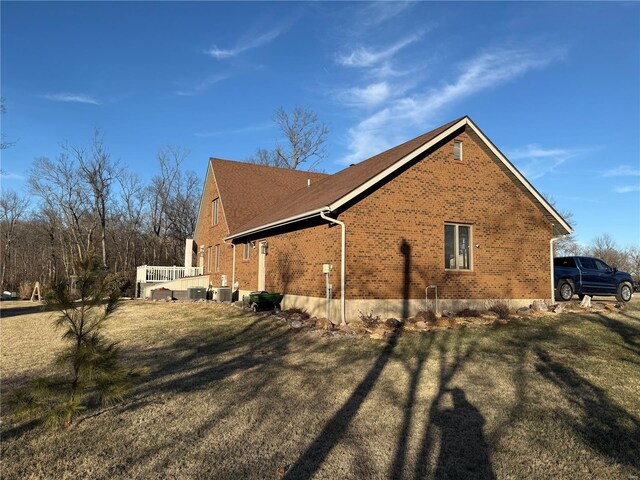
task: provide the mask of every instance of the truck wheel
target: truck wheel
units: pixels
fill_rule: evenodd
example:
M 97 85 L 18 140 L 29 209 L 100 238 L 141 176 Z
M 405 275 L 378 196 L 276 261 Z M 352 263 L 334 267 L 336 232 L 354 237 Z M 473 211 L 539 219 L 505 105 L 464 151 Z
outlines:
M 259 312 L 258 311 L 258 306 L 255 302 L 251 307 L 251 310 L 255 313 Z
M 562 301 L 569 301 L 572 297 L 574 293 L 573 287 L 572 286 L 570 282 L 566 281 L 562 281 L 559 286 L 558 288 L 559 296 Z
M 628 283 L 621 283 L 618 287 L 616 295 L 616 299 L 621 302 L 627 302 L 631 299 L 633 291 L 631 285 Z

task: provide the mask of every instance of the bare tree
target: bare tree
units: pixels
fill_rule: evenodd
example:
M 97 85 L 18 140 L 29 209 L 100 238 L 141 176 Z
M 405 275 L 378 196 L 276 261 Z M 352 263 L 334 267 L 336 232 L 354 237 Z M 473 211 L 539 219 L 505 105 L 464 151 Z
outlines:
M 11 142 L 7 140 L 6 139 L 5 134 L 3 131 L 1 134 L 0 144 L 0 148 L 1 150 L 6 149 L 12 146 L 15 142 Z M 6 113 L 5 103 L 4 102 L 4 98 L 0 96 L 0 114 L 2 114 Z
M 633 247 L 628 247 L 625 253 L 625 257 L 627 258 L 627 267 L 630 274 L 638 281 L 640 281 L 640 249 L 636 246 L 631 246 Z
M 183 163 L 189 154 L 189 150 L 179 147 L 167 146 L 158 153 L 158 159 L 160 166 L 160 174 L 153 177 L 149 189 L 150 221 L 155 240 L 153 256 L 154 261 L 179 261 L 177 250 L 183 248 L 184 238 L 192 232 L 184 233 L 183 228 L 190 229 L 189 223 L 196 224 L 193 218 L 182 218 L 183 214 L 194 216 L 193 210 L 197 208 L 198 190 L 195 186 L 199 183 L 194 173 L 183 173 Z M 177 244 L 169 245 L 168 240 L 171 235 L 181 231 Z M 192 202 L 190 209 L 185 209 L 185 202 Z
M 107 219 L 107 208 L 110 198 L 112 184 L 115 180 L 117 165 L 112 160 L 104 145 L 102 133 L 95 129 L 91 152 L 87 153 L 84 149 L 77 147 L 71 147 L 71 151 L 77 160 L 89 193 L 93 212 L 100 227 L 100 234 L 102 258 L 102 267 L 107 268 L 107 252 L 106 241 Z
M 317 114 L 308 107 L 297 106 L 289 113 L 281 107 L 277 109 L 274 115 L 274 121 L 279 128 L 283 138 L 281 142 L 276 142 L 275 148 L 270 152 L 264 149 L 258 149 L 255 155 L 249 159 L 255 163 L 290 169 L 297 169 L 302 165 L 309 170 L 314 170 L 326 155 L 325 144 L 329 129 L 327 125 L 319 120 Z
M 5 284 L 5 278 L 7 267 L 10 263 L 12 250 L 13 246 L 12 243 L 17 223 L 25 213 L 29 205 L 29 201 L 27 197 L 22 197 L 12 191 L 6 192 L 3 191 L 0 197 L 0 226 L 2 233 L 2 249 L 3 251 L 2 260 L 3 258 L 0 281 L 0 285 L 4 288 Z
M 114 217 L 112 221 L 116 224 L 112 229 L 113 243 L 122 246 L 117 250 L 121 268 L 125 270 L 136 266 L 136 250 L 138 239 L 142 234 L 144 226 L 145 210 L 148 200 L 148 191 L 136 174 L 129 172 L 125 169 L 121 169 L 117 176 L 117 180 L 121 194 L 118 202 L 116 202 L 112 211 Z
M 168 208 L 169 234 L 181 244 L 188 238 L 194 234 L 197 218 L 197 207 L 200 195 L 200 180 L 195 173 L 190 171 L 178 173 L 173 194 L 169 198 Z
M 588 251 L 591 256 L 599 258 L 609 265 L 623 270 L 627 270 L 627 260 L 624 254 L 617 246 L 614 239 L 608 234 L 606 233 L 595 238 L 592 243 Z
M 52 206 L 58 209 L 62 223 L 62 227 L 66 234 L 70 236 L 72 245 L 70 265 L 74 264 L 74 258 L 83 259 L 91 249 L 93 233 L 95 227 L 84 189 L 81 176 L 77 174 L 78 166 L 65 150 L 53 161 L 46 157 L 40 157 L 35 160 L 29 175 L 29 184 L 32 191 L 41 198 L 43 205 Z

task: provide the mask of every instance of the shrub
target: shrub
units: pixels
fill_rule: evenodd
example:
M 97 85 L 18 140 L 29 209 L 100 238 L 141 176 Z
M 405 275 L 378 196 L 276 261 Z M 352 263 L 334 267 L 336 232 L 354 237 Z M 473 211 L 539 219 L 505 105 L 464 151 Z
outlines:
M 366 328 L 373 328 L 377 327 L 380 323 L 381 319 L 380 320 L 380 316 L 375 316 L 371 313 L 365 314 L 359 311 L 360 315 L 360 319 Z
M 463 308 L 465 309 L 458 311 L 456 315 L 459 317 L 463 317 L 467 318 L 472 317 L 480 317 L 481 315 L 479 311 L 474 309 L 467 308 Z
M 110 291 L 116 290 L 123 294 L 128 290 L 130 290 L 133 284 L 127 273 L 123 272 L 116 272 L 107 274 L 104 281 L 107 289 Z
M 302 320 L 306 320 L 310 318 L 310 317 L 309 313 L 305 310 L 301 308 L 293 307 L 295 308 L 290 308 L 281 312 L 281 314 L 287 318 L 288 318 L 292 317 L 296 315 L 300 316 Z
M 493 312 L 497 314 L 500 319 L 505 319 L 509 317 L 510 313 L 510 309 L 508 305 L 504 302 L 497 302 L 488 309 L 488 310 Z
M 436 315 L 435 314 L 432 310 L 421 310 L 416 314 L 415 319 L 417 321 L 423 321 L 427 323 L 435 323 L 437 319 Z
M 19 299 L 25 300 L 29 300 L 31 297 L 35 283 L 33 282 L 24 281 L 19 284 L 18 289 L 18 295 Z

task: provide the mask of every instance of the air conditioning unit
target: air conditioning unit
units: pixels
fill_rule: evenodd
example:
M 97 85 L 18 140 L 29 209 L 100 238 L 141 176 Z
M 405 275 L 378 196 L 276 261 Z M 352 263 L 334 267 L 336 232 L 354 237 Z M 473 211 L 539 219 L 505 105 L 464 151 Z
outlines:
M 208 290 L 204 287 L 193 287 L 187 289 L 187 298 L 191 300 L 202 299 L 206 299 L 206 290 Z
M 227 302 L 231 301 L 231 287 L 213 287 L 213 294 L 212 299 L 219 302 Z

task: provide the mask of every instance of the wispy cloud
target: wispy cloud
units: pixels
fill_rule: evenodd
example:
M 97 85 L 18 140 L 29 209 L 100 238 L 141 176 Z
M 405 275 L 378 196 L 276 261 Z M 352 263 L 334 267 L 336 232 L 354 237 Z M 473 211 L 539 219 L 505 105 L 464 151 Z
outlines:
M 177 95 L 182 96 L 193 96 L 198 95 L 204 92 L 214 85 L 228 78 L 228 75 L 216 74 L 208 77 L 199 83 L 192 87 L 184 90 L 180 90 L 176 92 Z
M 336 60 L 338 64 L 348 67 L 356 67 L 361 68 L 374 66 L 390 59 L 397 53 L 404 48 L 420 39 L 424 33 L 420 33 L 405 38 L 385 48 L 376 50 L 362 46 L 354 48 L 351 52 L 343 54 L 337 56 Z
M 5 180 L 11 180 L 22 181 L 26 179 L 24 175 L 8 172 L 5 171 L 0 169 L 0 179 Z
M 385 2 L 387 1 L 379 1 L 365 4 L 365 7 L 358 13 L 359 24 L 364 27 L 374 27 L 386 22 L 403 13 L 417 4 L 417 2 L 401 1 Z
M 636 192 L 640 191 L 640 185 L 629 185 L 631 186 L 626 186 L 616 187 L 614 190 L 615 193 L 625 193 Z
M 44 98 L 51 101 L 77 103 L 97 105 L 101 105 L 101 102 L 91 96 L 86 94 L 70 93 L 50 93 L 43 95 L 43 99 Z
M 338 92 L 337 98 L 341 103 L 352 106 L 363 107 L 371 107 L 376 106 L 388 99 L 391 94 L 390 88 L 388 82 L 380 82 L 361 87 L 356 87 L 344 90 Z
M 245 38 L 238 42 L 235 47 L 227 49 L 218 48 L 216 45 L 205 51 L 205 53 L 219 60 L 236 56 L 248 50 L 256 48 L 271 42 L 284 33 L 288 27 L 281 26 L 251 38 Z
M 640 176 L 640 169 L 636 168 L 626 165 L 622 165 L 604 172 L 602 175 L 604 177 L 629 176 Z
M 235 129 L 224 129 L 215 131 L 207 132 L 199 132 L 194 134 L 194 136 L 199 137 L 213 137 L 226 135 L 230 135 L 243 134 L 251 132 L 266 130 L 273 128 L 273 122 L 266 122 L 258 124 L 252 125 Z
M 392 99 L 384 108 L 373 113 L 348 131 L 350 153 L 341 161 L 346 164 L 358 162 L 393 145 L 407 137 L 407 132 L 415 133 L 418 125 L 420 131 L 424 131 L 427 123 L 435 118 L 439 111 L 468 97 L 511 81 L 529 71 L 545 67 L 562 56 L 563 51 L 547 51 L 543 53 L 524 49 L 512 49 L 495 51 L 481 54 L 462 64 L 458 76 L 451 81 L 425 91 Z
M 524 147 L 512 150 L 506 152 L 509 159 L 514 162 L 520 171 L 529 179 L 536 179 L 554 171 L 558 167 L 567 161 L 573 158 L 581 155 L 589 151 L 589 149 L 571 148 L 545 148 L 535 144 L 531 144 Z

